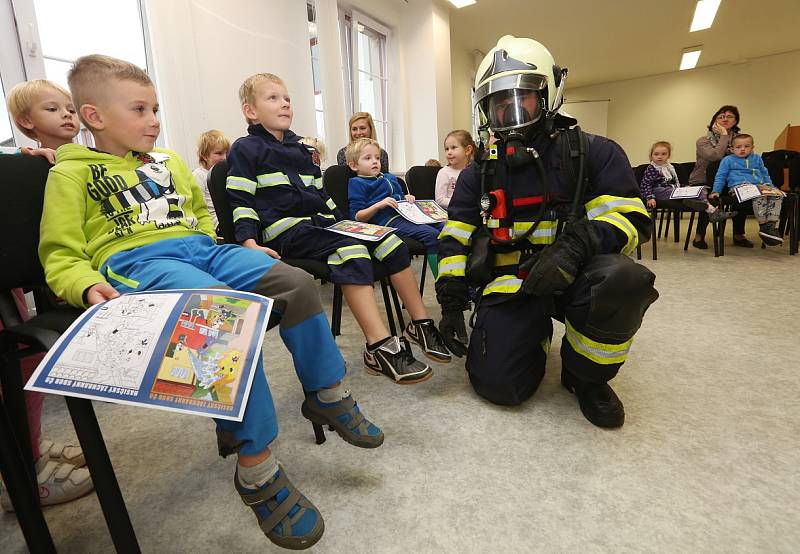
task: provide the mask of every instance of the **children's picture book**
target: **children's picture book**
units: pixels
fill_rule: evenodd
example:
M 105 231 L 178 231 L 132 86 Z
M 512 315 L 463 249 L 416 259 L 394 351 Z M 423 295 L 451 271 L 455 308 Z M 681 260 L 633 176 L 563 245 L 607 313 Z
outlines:
M 236 421 L 242 421 L 272 307 L 272 300 L 255 294 L 224 289 L 180 289 L 126 294 L 101 304 L 94 305 L 81 315 L 61 337 L 39 365 L 25 387 L 29 390 L 160 409 Z
M 670 195 L 670 199 L 694 199 L 699 198 L 702 193 L 704 186 L 685 186 L 683 187 L 678 187 L 673 189 Z
M 784 192 L 772 186 L 764 184 L 742 184 L 733 188 L 734 193 L 740 203 L 762 196 L 776 196 L 781 197 L 786 196 Z
M 329 231 L 362 240 L 373 241 L 380 241 L 396 230 L 394 228 L 367 223 L 349 220 L 342 220 L 330 226 L 323 228 Z
M 401 216 L 412 223 L 421 224 L 437 223 L 442 221 L 446 221 L 448 216 L 445 210 L 433 200 L 418 200 L 413 203 L 405 201 L 400 201 L 396 209 Z

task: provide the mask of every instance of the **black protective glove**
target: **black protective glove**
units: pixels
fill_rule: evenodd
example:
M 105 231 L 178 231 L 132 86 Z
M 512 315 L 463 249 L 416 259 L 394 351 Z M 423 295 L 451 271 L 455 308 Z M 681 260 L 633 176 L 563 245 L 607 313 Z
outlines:
M 443 310 L 442 314 L 442 318 L 439 324 L 439 330 L 442 336 L 443 342 L 450 352 L 457 357 L 463 357 L 467 352 L 467 348 L 466 344 L 467 338 L 463 312 L 455 310 L 447 311 Z
M 547 247 L 539 254 L 521 264 L 520 270 L 529 272 L 522 285 L 523 292 L 537 296 L 545 296 L 562 292 L 573 283 L 583 265 L 591 258 L 600 252 L 601 237 L 599 232 L 589 220 L 584 219 L 568 225 L 553 244 Z
M 464 356 L 467 351 L 467 336 L 463 313 L 469 306 L 469 292 L 467 284 L 463 279 L 444 278 L 437 280 L 436 285 L 437 300 L 442 308 L 442 318 L 439 325 L 439 329 L 445 344 L 452 354 L 458 357 Z

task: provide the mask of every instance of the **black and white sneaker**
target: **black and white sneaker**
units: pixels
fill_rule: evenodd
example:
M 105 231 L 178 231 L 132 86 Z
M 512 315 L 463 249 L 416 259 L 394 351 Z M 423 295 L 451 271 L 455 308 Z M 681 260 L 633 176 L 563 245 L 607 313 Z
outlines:
M 784 240 L 776 226 L 773 222 L 760 225 L 759 235 L 764 243 L 768 246 L 778 246 L 783 244 Z
M 376 375 L 381 374 L 385 375 L 399 384 L 415 384 L 429 379 L 432 375 L 433 371 L 430 366 L 415 359 L 406 338 L 392 336 L 375 349 L 364 349 L 364 361 L 368 372 Z
M 422 348 L 423 352 L 428 358 L 438 362 L 450 362 L 452 357 L 443 340 L 442 336 L 432 320 L 428 319 L 418 323 L 410 322 L 404 331 L 408 338 Z

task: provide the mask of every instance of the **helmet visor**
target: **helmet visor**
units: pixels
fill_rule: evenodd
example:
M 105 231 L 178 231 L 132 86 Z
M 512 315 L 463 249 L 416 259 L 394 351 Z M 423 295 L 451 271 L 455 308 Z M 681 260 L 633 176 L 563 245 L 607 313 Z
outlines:
M 522 127 L 538 120 L 542 111 L 540 94 L 536 91 L 513 89 L 498 91 L 489 96 L 485 105 L 486 115 L 489 121 L 489 126 L 496 131 L 504 131 Z

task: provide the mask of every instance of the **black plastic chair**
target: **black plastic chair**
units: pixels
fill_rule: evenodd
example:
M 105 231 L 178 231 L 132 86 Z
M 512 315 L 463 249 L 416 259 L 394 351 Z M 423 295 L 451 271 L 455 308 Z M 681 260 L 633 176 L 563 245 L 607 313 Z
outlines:
M 0 156 L 0 236 L 0 261 L 4 268 L 0 278 L 0 314 L 5 328 L 0 335 L 2 366 L 3 403 L 0 419 L 0 466 L 26 542 L 31 552 L 54 552 L 55 548 L 40 509 L 21 379 L 20 359 L 28 355 L 49 350 L 83 310 L 55 304 L 47 286 L 37 253 L 42 205 L 49 164 L 43 158 L 23 156 Z M 73 397 L 65 397 L 75 430 L 82 448 L 111 537 L 118 552 L 139 552 L 139 546 L 90 400 Z M 26 322 L 21 322 L 11 292 L 15 288 L 33 290 L 37 300 L 37 315 Z
M 420 199 L 435 199 L 435 187 L 436 179 L 441 167 L 417 166 L 412 166 L 405 175 L 412 195 Z

